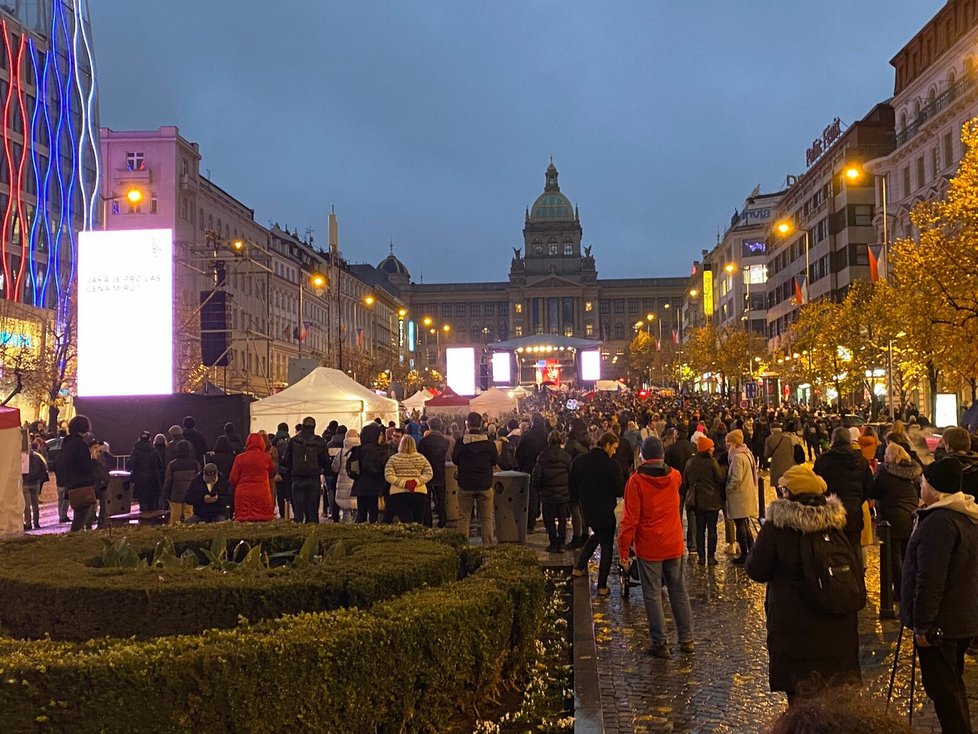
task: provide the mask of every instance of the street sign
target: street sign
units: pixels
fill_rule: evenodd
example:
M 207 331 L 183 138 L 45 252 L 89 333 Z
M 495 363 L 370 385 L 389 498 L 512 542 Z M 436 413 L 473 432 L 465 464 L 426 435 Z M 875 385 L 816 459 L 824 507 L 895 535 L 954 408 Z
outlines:
M 757 388 L 757 383 L 752 381 L 753 382 L 745 382 L 745 394 L 748 400 L 752 400 L 756 398 Z

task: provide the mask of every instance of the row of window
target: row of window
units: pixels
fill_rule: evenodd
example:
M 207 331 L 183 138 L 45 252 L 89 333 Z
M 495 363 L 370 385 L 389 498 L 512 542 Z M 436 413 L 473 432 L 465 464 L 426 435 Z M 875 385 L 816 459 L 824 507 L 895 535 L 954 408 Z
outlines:
M 932 146 L 929 152 L 929 167 L 924 153 L 917 157 L 911 169 L 911 164 L 904 166 L 901 172 L 901 198 L 909 198 L 916 191 L 924 187 L 931 181 L 937 180 L 944 170 L 953 166 L 955 162 L 954 143 L 954 136 L 952 131 L 948 131 L 942 138 L 940 144 Z M 912 180 L 911 175 L 912 171 L 914 175 Z
M 508 316 L 508 302 L 488 302 L 484 303 L 457 303 L 425 304 L 418 307 L 420 317 L 428 316 L 455 317 L 463 317 L 467 315 L 471 317 Z

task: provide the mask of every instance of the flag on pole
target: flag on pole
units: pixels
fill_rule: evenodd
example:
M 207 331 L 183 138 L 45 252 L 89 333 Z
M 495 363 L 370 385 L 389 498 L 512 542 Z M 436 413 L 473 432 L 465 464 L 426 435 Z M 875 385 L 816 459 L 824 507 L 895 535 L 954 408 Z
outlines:
M 364 345 L 364 327 L 357 327 L 356 332 L 356 342 L 358 348 L 363 349 Z
M 882 244 L 867 244 L 869 260 L 870 276 L 871 282 L 877 282 L 880 277 L 880 260 L 883 249 Z
M 679 342 L 679 335 L 678 330 L 674 329 L 672 331 L 672 340 L 674 344 L 678 344 Z
M 794 277 L 794 302 L 796 305 L 800 305 L 804 304 L 803 286 L 802 283 L 804 276 L 798 276 Z
M 296 327 L 293 331 L 293 338 L 302 343 L 304 343 L 308 335 L 308 329 L 312 322 L 301 322 L 300 326 Z

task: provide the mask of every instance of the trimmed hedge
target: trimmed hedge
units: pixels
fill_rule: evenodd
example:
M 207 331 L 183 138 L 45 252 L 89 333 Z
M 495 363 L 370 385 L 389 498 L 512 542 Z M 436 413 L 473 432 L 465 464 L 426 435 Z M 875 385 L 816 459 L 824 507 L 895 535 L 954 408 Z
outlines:
M 145 641 L 106 639 L 79 644 L 53 641 L 0 640 L 0 720 L 5 731 L 119 734 L 197 732 L 248 734 L 308 732 L 379 733 L 434 732 L 495 693 L 502 682 L 521 672 L 532 659 L 544 603 L 544 578 L 532 553 L 520 547 L 467 550 L 459 556 L 475 570 L 469 577 L 432 588 L 417 589 L 369 608 L 292 615 L 241 627 Z
M 368 606 L 424 585 L 435 586 L 455 580 L 468 571 L 456 551 L 463 540 L 457 535 L 388 527 L 313 526 L 282 523 L 263 525 L 221 524 L 231 546 L 243 539 L 273 552 L 297 549 L 312 531 L 326 547 L 341 539 L 349 552 L 345 559 L 304 568 L 273 568 L 257 572 L 223 573 L 210 569 L 115 569 L 98 567 L 104 534 L 83 533 L 27 539 L 0 545 L 0 627 L 9 636 L 79 641 L 105 636 L 145 638 L 199 632 L 208 628 L 233 628 L 241 617 L 252 622 L 295 613 Z M 166 535 L 173 540 L 177 552 L 208 547 L 217 527 L 212 525 L 163 530 L 151 528 L 134 529 L 113 536 L 116 541 L 124 536 L 141 557 L 150 555 L 157 542 Z

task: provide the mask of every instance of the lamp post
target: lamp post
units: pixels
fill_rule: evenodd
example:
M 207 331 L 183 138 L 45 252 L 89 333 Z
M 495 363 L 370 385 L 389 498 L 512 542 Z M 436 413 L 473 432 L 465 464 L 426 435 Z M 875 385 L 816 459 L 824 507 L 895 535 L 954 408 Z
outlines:
M 297 327 L 298 355 L 298 359 L 302 358 L 303 333 L 304 327 L 304 286 L 306 277 L 317 296 L 321 296 L 327 282 L 325 276 L 317 272 L 310 272 L 299 266 L 298 295 L 298 323 Z M 237 240 L 232 243 L 232 248 L 241 241 Z
M 443 331 L 447 335 L 451 330 L 451 326 L 448 324 L 443 324 L 442 326 L 438 327 L 433 326 L 433 319 L 430 317 L 424 317 L 422 320 L 422 324 L 428 328 L 429 335 L 434 335 L 436 339 L 436 358 L 435 363 L 440 367 L 441 360 L 440 345 L 440 335 Z
M 102 217 L 103 231 L 108 229 L 107 224 L 107 204 L 111 201 L 118 201 L 124 199 L 134 206 L 138 204 L 142 201 L 143 195 L 141 190 L 137 188 L 130 188 L 125 193 L 112 196 L 101 196 L 102 204 Z
M 803 295 L 803 301 L 807 303 L 809 299 L 810 263 L 810 245 L 809 230 L 803 228 L 805 251 L 805 281 Z M 786 237 L 797 231 L 797 228 L 791 220 L 783 220 L 775 224 L 776 231 L 783 237 Z

